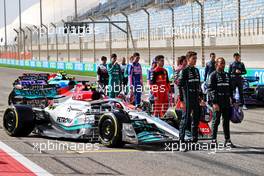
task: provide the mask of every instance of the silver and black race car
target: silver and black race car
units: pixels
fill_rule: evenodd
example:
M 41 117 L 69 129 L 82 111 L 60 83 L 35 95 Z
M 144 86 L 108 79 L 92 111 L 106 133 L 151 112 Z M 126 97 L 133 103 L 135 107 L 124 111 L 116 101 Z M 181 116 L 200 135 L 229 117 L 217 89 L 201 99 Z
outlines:
M 25 105 L 14 105 L 6 109 L 3 118 L 3 127 L 10 136 L 27 136 L 32 133 L 42 136 L 57 138 L 84 139 L 91 142 L 99 141 L 104 145 L 110 147 L 122 147 L 125 143 L 142 144 L 146 144 L 178 140 L 179 134 L 178 130 L 162 120 L 158 118 L 151 116 L 144 112 L 140 112 L 129 108 L 126 104 L 118 99 L 102 99 L 87 101 L 83 101 L 75 100 L 71 97 L 66 97 L 54 101 L 54 102 L 44 109 L 35 108 Z M 187 136 L 186 140 L 190 140 Z

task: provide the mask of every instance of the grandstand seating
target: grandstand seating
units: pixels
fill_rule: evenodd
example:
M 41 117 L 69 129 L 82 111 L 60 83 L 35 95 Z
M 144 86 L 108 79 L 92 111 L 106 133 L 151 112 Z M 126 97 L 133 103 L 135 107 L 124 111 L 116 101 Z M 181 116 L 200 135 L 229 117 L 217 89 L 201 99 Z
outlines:
M 147 40 L 147 14 L 140 8 L 145 6 L 150 14 L 151 30 L 151 39 L 156 40 L 163 39 L 167 37 L 171 37 L 171 31 L 167 31 L 171 25 L 171 10 L 165 7 L 163 8 L 156 7 L 163 3 L 169 3 L 173 1 L 171 0 L 112 0 L 111 3 L 100 4 L 94 8 L 79 16 L 79 20 L 87 20 L 87 16 L 95 16 L 99 20 L 107 20 L 102 16 L 105 14 L 109 16 L 113 20 L 120 20 L 124 21 L 125 17 L 118 12 L 125 11 L 129 17 L 129 21 L 132 31 L 134 40 Z M 204 2 L 205 8 L 205 26 L 206 30 L 223 30 L 223 36 L 233 35 L 237 35 L 237 20 L 236 22 L 237 14 L 237 0 L 208 0 Z M 196 3 L 191 3 L 188 1 L 183 0 L 173 6 L 175 13 L 175 18 L 176 36 L 178 39 L 185 38 L 200 37 L 200 6 Z M 264 33 L 264 0 L 241 0 L 241 10 L 242 20 L 241 24 L 242 30 L 242 35 L 249 35 L 259 31 Z M 108 24 L 96 24 L 97 41 L 108 41 Z M 126 39 L 126 35 L 115 27 L 112 27 L 113 41 L 123 41 Z M 65 43 L 67 39 L 65 35 L 59 35 L 59 43 Z M 79 39 L 75 36 L 69 38 L 71 43 L 78 43 Z M 88 34 L 84 41 L 92 40 L 91 34 Z M 35 44 L 37 44 L 37 35 L 35 34 L 33 38 Z M 54 43 L 55 40 L 53 36 L 50 39 L 50 43 Z M 121 27 L 125 28 L 125 24 L 117 24 Z M 45 35 L 44 35 L 41 43 L 45 43 Z M 178 34 L 177 31 L 181 31 L 181 34 Z M 209 38 L 209 34 L 205 36 Z

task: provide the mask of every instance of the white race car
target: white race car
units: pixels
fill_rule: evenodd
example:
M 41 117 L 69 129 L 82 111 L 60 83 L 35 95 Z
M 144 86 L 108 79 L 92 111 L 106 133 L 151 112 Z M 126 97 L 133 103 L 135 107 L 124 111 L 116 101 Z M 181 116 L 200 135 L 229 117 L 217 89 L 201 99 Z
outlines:
M 32 132 L 41 136 L 56 138 L 86 139 L 92 142 L 99 141 L 104 145 L 110 147 L 118 147 L 122 146 L 126 143 L 145 144 L 178 140 L 179 135 L 179 131 L 164 121 L 158 118 L 151 116 L 146 113 L 130 109 L 129 106 L 118 99 L 103 99 L 87 101 L 83 101 L 75 100 L 71 97 L 66 97 L 54 101 L 54 102 L 44 109 L 34 108 L 24 105 L 13 105 L 6 109 L 3 118 L 3 127 L 10 136 L 28 136 Z

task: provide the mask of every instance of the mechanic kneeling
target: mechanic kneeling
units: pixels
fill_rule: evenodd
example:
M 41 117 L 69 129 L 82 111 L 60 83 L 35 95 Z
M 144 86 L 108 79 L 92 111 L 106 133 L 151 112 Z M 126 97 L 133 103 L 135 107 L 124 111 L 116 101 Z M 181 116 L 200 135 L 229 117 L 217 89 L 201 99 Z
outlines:
M 235 148 L 235 145 L 233 145 L 230 139 L 230 109 L 231 105 L 234 101 L 232 97 L 233 93 L 232 87 L 230 83 L 231 82 L 230 77 L 228 73 L 224 71 L 225 67 L 225 62 L 224 58 L 221 57 L 216 60 L 216 71 L 215 71 L 209 76 L 208 91 L 209 103 L 212 104 L 214 113 L 213 112 L 212 130 L 213 134 L 212 135 L 212 142 L 216 147 L 217 145 L 217 134 L 221 116 L 223 117 L 223 127 L 225 139 L 225 146 L 228 147 Z

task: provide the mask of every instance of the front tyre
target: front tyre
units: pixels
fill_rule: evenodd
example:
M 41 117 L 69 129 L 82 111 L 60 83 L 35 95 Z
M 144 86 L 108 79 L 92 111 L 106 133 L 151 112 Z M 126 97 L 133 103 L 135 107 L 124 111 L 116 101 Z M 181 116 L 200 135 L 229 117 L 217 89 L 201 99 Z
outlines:
M 8 108 L 5 112 L 3 118 L 3 126 L 7 134 L 11 136 L 18 137 L 24 137 L 29 135 L 33 130 L 35 126 L 34 119 L 34 115 L 31 107 L 20 105 L 18 106 L 13 107 L 15 108 Z
M 102 115 L 100 119 L 99 120 L 99 139 L 102 144 L 107 147 L 123 147 L 125 143 L 122 140 L 122 124 L 124 123 L 128 123 L 129 121 L 127 115 L 120 112 L 112 114 L 112 113 Z

